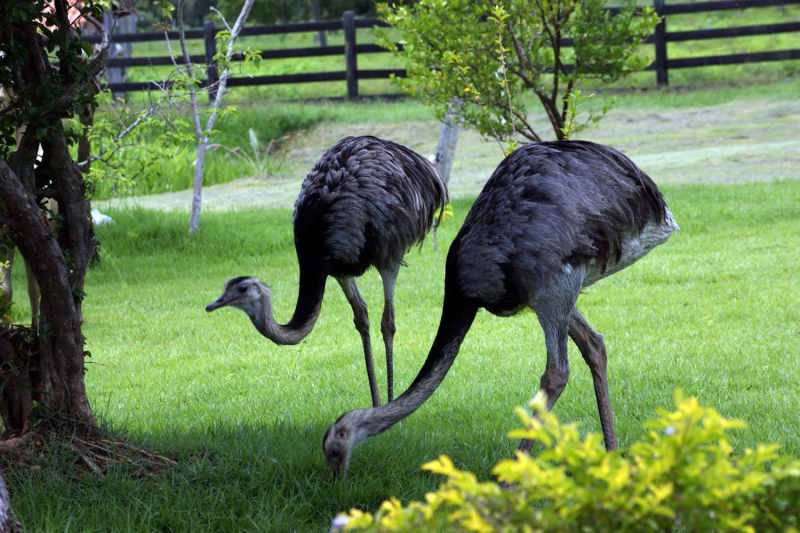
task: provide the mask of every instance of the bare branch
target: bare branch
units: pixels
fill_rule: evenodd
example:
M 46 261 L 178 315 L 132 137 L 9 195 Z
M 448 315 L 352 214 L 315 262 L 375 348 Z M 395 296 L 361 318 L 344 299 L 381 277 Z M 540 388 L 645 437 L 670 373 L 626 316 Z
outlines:
M 212 6 L 209 9 L 217 14 L 221 20 L 223 24 L 228 31 L 232 31 L 232 30 L 224 16 L 216 7 Z
M 503 109 L 515 117 L 523 125 L 525 129 L 515 128 L 514 131 L 522 135 L 531 141 L 540 142 L 541 139 L 527 120 L 526 116 L 512 106 L 501 101 L 496 101 L 492 104 Z
M 227 45 L 225 57 L 228 61 L 233 54 L 235 41 L 242 29 L 252 7 L 254 0 L 246 0 L 233 26 Z M 229 74 L 229 69 L 225 68 L 220 76 L 213 106 L 213 110 L 207 122 L 206 130 L 211 130 L 216 119 L 217 111 L 221 104 L 226 87 Z

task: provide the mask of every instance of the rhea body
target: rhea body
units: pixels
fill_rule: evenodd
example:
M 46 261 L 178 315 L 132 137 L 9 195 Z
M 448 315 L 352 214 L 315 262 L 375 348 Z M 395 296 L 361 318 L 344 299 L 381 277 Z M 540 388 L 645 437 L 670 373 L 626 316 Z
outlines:
M 399 144 L 369 136 L 344 138 L 327 150 L 306 177 L 296 202 L 293 220 L 295 245 L 299 266 L 299 286 L 296 306 L 289 323 L 279 324 L 272 315 L 272 291 L 256 277 L 238 277 L 228 281 L 221 297 L 207 306 L 207 312 L 228 305 L 243 309 L 261 334 L 278 344 L 296 344 L 308 335 L 318 317 L 328 275 L 336 278 L 353 310 L 355 326 L 361 336 L 373 406 L 380 405 L 370 340 L 367 307 L 354 279 L 374 265 L 383 281 L 384 301 L 381 329 L 386 351 L 388 401 L 393 400 L 393 339 L 395 332 L 394 286 L 405 253 L 411 246 L 422 241 L 432 226 L 435 211 L 445 205 L 447 198 L 446 187 L 431 163 L 418 154 Z
M 444 299 L 439 328 L 426 361 L 409 388 L 396 401 L 377 408 L 355 410 L 344 414 L 328 429 L 322 445 L 330 467 L 339 474 L 347 470 L 351 449 L 368 437 L 380 433 L 412 413 L 433 394 L 446 375 L 480 307 L 498 316 L 510 316 L 527 307 L 534 309 L 545 336 L 547 363 L 539 385 L 547 396 L 549 410 L 566 387 L 570 369 L 567 354 L 567 337 L 574 341 L 591 371 L 606 448 L 618 447 L 607 385 L 606 352 L 602 336 L 594 331 L 575 306 L 581 289 L 635 262 L 660 243 L 665 242 L 677 226 L 654 182 L 629 159 L 614 148 L 583 141 L 560 141 L 528 144 L 515 150 L 496 169 L 477 198 L 449 250 L 446 265 Z M 528 451 L 530 443 L 522 442 L 521 449 Z

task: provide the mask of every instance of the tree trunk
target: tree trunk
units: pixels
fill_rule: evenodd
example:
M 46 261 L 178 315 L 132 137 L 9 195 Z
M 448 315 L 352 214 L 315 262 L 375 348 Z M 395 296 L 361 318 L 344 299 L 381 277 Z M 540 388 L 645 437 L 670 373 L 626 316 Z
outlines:
M 86 271 L 95 243 L 84 177 L 72 158 L 61 120 L 73 115 L 80 106 L 91 103 L 90 85 L 105 63 L 109 42 L 107 34 L 96 52 L 88 59 L 80 52 L 70 28 L 67 0 L 52 0 L 56 17 L 50 21 L 58 26 L 46 44 L 56 49 L 49 55 L 41 36 L 37 14 L 22 10 L 12 10 L 14 24 L 0 25 L 0 39 L 14 50 L 25 49 L 25 54 L 8 54 L 3 60 L 9 64 L 1 73 L 3 83 L 13 90 L 18 101 L 10 110 L 13 121 L 26 127 L 15 150 L 3 150 L 0 154 L 0 226 L 5 226 L 7 235 L 19 251 L 41 289 L 39 331 L 28 328 L 23 342 L 13 335 L 14 328 L 0 328 L 3 356 L 0 366 L 4 380 L 0 402 L 6 436 L 23 434 L 32 426 L 44 433 L 92 435 L 97 430 L 84 385 L 84 341 L 81 330 L 81 304 Z M 59 215 L 55 228 L 39 205 L 42 198 L 53 198 L 58 204 Z M 4 128 L 2 141 L 7 148 L 13 139 Z M 42 150 L 42 161 L 34 165 L 40 145 Z M 55 56 L 59 61 L 57 67 L 50 62 Z
M 208 143 L 207 136 L 203 135 L 198 141 L 196 149 L 196 156 L 194 169 L 192 202 L 190 218 L 189 233 L 193 235 L 198 231 L 201 208 L 202 187 L 206 148 Z
M 94 105 L 86 104 L 81 109 L 78 117 L 82 127 L 80 138 L 78 139 L 77 158 L 78 162 L 89 161 L 91 155 L 91 143 L 88 136 L 94 122 L 94 113 L 95 109 Z M 90 93 L 93 97 L 99 92 L 99 80 L 97 80 L 90 85 Z M 91 163 L 89 162 L 80 169 L 85 174 L 89 174 Z
M 190 97 L 193 121 L 197 143 L 194 175 L 193 182 L 193 193 L 189 229 L 189 234 L 193 235 L 198 231 L 201 206 L 202 186 L 206 151 L 210 140 L 207 133 L 213 129 L 223 97 L 226 91 L 226 86 L 230 70 L 226 68 L 221 73 L 209 116 L 207 120 L 205 130 L 203 130 L 200 121 L 200 114 L 194 84 L 190 85 Z M 255 0 L 245 0 L 237 19 L 230 31 L 226 52 L 226 61 L 232 57 L 234 44 L 247 18 Z M 187 73 L 193 82 L 196 78 L 186 44 L 185 29 L 183 18 L 183 1 L 177 5 L 181 48 L 187 64 Z
M 14 514 L 10 502 L 10 496 L 3 478 L 0 473 L 0 533 L 15 532 L 22 531 L 21 525 Z
M 446 185 L 448 185 L 457 143 L 461 128 L 461 123 L 456 117 L 454 109 L 450 105 L 448 113 L 443 121 L 437 146 L 434 162 L 437 171 Z
M 456 148 L 458 138 L 461 128 L 461 123 L 458 119 L 456 110 L 452 103 L 448 105 L 448 112 L 443 122 L 434 159 L 434 166 L 447 187 L 449 185 L 449 179 Z M 435 251 L 438 250 L 437 222 L 433 229 L 433 246 Z
M 37 348 L 26 354 L 12 353 L 17 395 L 13 398 L 3 397 L 4 408 L 13 405 L 13 411 L 25 413 L 22 418 L 4 419 L 7 435 L 24 433 L 32 425 L 31 416 L 40 417 L 40 427 L 83 434 L 95 432 L 95 424 L 84 386 L 84 354 L 80 320 L 80 303 L 89 254 L 94 242 L 88 203 L 85 198 L 81 173 L 70 157 L 64 137 L 52 135 L 44 144 L 44 159 L 39 169 L 52 180 L 53 190 L 49 192 L 59 203 L 61 222 L 57 239 L 49 222 L 40 209 L 31 191 L 27 190 L 4 160 L 0 159 L 0 210 L 10 236 L 31 269 L 41 289 L 40 328 Z M 33 408 L 37 403 L 40 407 L 36 413 Z

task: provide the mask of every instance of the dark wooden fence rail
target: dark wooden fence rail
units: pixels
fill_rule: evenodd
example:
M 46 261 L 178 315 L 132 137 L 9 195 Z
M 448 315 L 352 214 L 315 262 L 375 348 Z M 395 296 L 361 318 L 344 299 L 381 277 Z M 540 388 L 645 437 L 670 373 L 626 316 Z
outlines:
M 800 59 L 800 48 L 784 50 L 685 58 L 669 58 L 668 43 L 673 42 L 750 36 L 800 31 L 800 21 L 716 29 L 668 32 L 667 27 L 669 15 L 800 4 L 800 0 L 727 0 L 692 3 L 667 4 L 666 0 L 653 0 L 653 6 L 662 19 L 646 42 L 655 45 L 655 60 L 646 70 L 655 71 L 657 84 L 668 85 L 668 70 L 703 66 Z M 348 99 L 358 97 L 358 81 L 366 79 L 385 79 L 393 75 L 402 77 L 406 74 L 404 69 L 359 69 L 356 62 L 359 54 L 388 52 L 383 48 L 373 44 L 356 44 L 356 29 L 387 25 L 377 19 L 356 19 L 352 12 L 345 12 L 342 20 L 245 27 L 240 36 L 266 35 L 343 30 L 345 45 L 271 50 L 265 50 L 260 53 L 263 60 L 323 56 L 343 56 L 345 70 L 318 72 L 229 78 L 228 87 L 333 81 L 345 81 Z M 209 20 L 202 30 L 186 31 L 186 39 L 204 39 L 205 54 L 191 56 L 191 62 L 205 65 L 207 74 L 206 84 L 215 84 L 219 72 L 212 58 L 216 52 L 214 38 L 217 30 Z M 108 68 L 173 65 L 173 61 L 183 63 L 183 58 L 157 57 L 109 59 Z M 131 42 L 160 41 L 164 39 L 164 33 L 114 34 L 113 42 Z M 110 83 L 109 88 L 115 92 L 146 90 L 154 88 L 156 82 Z M 171 41 L 179 38 L 178 31 L 167 32 Z M 99 41 L 99 37 L 86 37 L 90 42 Z M 238 53 L 232 60 L 240 61 L 244 58 Z

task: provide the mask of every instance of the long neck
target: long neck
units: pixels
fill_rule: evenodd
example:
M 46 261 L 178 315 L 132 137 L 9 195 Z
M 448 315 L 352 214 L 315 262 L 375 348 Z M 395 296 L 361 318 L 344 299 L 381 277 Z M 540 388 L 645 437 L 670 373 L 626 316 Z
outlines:
M 261 304 L 250 316 L 251 320 L 260 333 L 279 345 L 293 345 L 298 343 L 309 334 L 318 318 L 324 293 L 327 274 L 321 267 L 305 268 L 301 265 L 300 277 L 297 301 L 293 315 L 289 322 L 285 324 L 278 324 L 273 315 L 271 303 L 268 295 L 262 291 Z
M 456 357 L 460 347 L 476 315 L 478 307 L 474 304 L 446 294 L 438 331 L 425 363 L 408 389 L 394 401 L 379 407 L 368 409 L 369 413 L 365 418 L 369 421 L 366 433 L 373 435 L 384 431 L 411 414 L 433 394 L 445 377 Z

